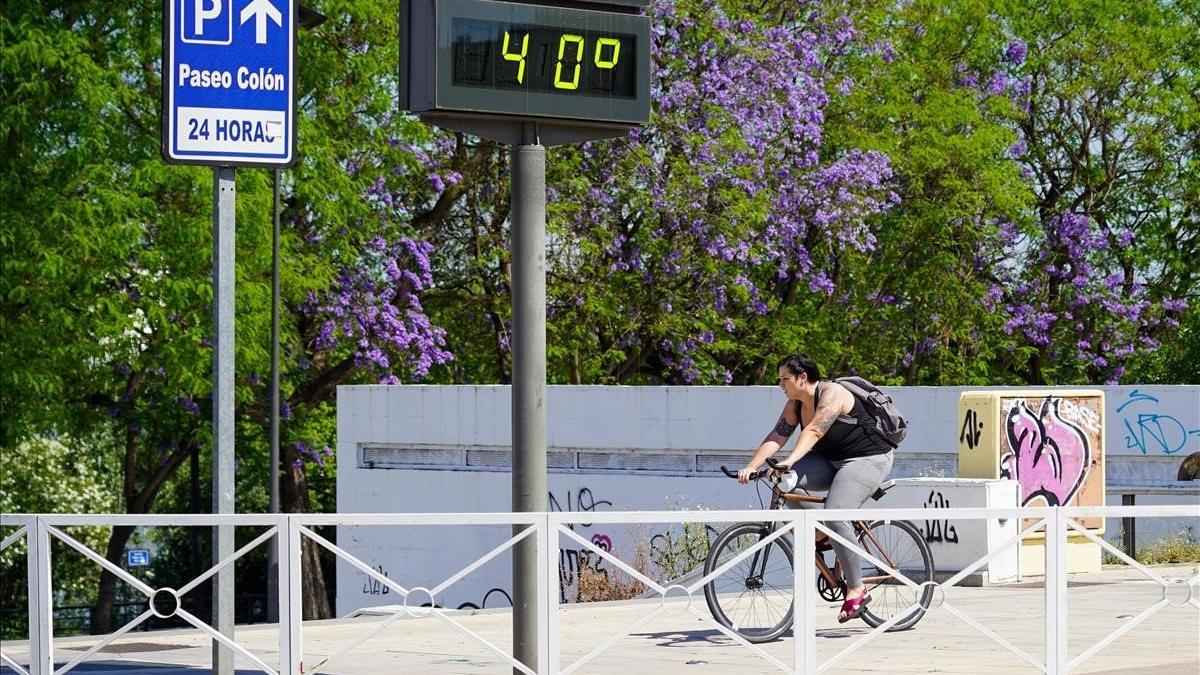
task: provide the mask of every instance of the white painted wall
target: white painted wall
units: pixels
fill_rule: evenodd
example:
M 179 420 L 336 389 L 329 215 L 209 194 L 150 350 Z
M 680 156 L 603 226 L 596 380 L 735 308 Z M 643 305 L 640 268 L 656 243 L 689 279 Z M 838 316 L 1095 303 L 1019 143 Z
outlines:
M 758 508 L 754 491 L 714 473 L 718 465 L 740 466 L 773 425 L 785 402 L 775 387 L 640 387 L 552 386 L 548 388 L 549 486 L 555 510 L 652 510 L 686 508 Z M 510 507 L 511 390 L 504 386 L 358 386 L 338 388 L 338 511 L 343 512 L 506 512 Z M 1200 450 L 1200 387 L 1120 387 L 1102 387 L 1106 395 L 1106 469 L 1109 482 L 1138 479 L 1172 480 L 1183 456 Z M 434 586 L 508 538 L 507 528 L 338 528 L 338 544 L 406 586 Z M 891 477 L 957 476 L 957 402 L 961 387 L 889 389 L 911 424 L 910 435 L 898 453 Z M 501 593 L 487 594 L 493 588 L 509 589 L 509 558 L 502 554 L 436 599 L 445 606 L 507 604 Z M 399 602 L 346 563 L 338 562 L 338 614 L 362 607 Z M 584 538 L 607 537 L 623 560 L 632 560 L 637 543 L 646 545 L 670 526 L 656 531 L 579 527 Z M 1177 524 L 1138 523 L 1139 542 L 1148 542 L 1177 529 Z M 916 493 L 887 505 L 922 506 L 927 499 Z M 571 584 L 572 554 L 566 552 L 560 560 Z M 1179 498 L 1142 498 L 1137 503 L 1179 503 Z M 1119 528 L 1111 525 L 1106 536 L 1115 539 Z

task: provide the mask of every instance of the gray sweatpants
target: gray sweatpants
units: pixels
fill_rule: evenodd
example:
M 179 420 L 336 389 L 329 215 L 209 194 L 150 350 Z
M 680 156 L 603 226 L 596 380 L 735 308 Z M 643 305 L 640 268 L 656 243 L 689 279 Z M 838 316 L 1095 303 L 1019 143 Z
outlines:
M 797 489 L 828 491 L 824 508 L 837 509 L 855 509 L 861 507 L 886 478 L 893 464 L 894 452 L 835 461 L 831 462 L 818 453 L 810 452 L 793 467 L 799 478 Z M 843 544 L 832 541 L 833 549 L 843 571 L 843 575 L 848 588 L 861 584 L 863 557 L 851 553 Z M 829 528 L 849 541 L 856 541 L 852 525 L 844 520 L 825 523 Z M 786 502 L 801 507 L 814 507 L 818 505 L 799 502 Z

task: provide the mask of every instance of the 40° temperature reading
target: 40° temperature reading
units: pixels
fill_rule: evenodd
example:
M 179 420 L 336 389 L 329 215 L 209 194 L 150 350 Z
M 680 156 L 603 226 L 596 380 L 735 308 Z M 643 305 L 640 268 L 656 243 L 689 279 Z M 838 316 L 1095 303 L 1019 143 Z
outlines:
M 601 32 L 472 19 L 456 19 L 453 23 L 453 64 L 452 81 L 455 85 L 610 98 L 634 98 L 636 94 L 636 37 L 630 34 Z

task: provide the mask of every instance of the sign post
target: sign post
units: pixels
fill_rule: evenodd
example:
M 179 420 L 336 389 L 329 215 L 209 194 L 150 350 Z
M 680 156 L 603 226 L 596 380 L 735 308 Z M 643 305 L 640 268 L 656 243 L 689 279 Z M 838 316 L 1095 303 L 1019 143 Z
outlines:
M 213 513 L 234 513 L 234 317 L 236 166 L 285 167 L 294 161 L 296 108 L 294 78 L 296 22 L 296 0 L 165 0 L 163 38 L 163 115 L 162 154 L 167 163 L 213 165 L 213 285 Z M 219 571 L 213 582 L 213 628 L 232 638 L 234 626 L 234 579 L 231 565 Z M 214 565 L 234 554 L 233 526 L 217 526 L 213 537 Z M 220 675 L 233 675 L 233 650 L 213 641 L 213 673 Z
M 490 0 L 402 0 L 400 16 L 401 60 L 399 75 L 399 105 L 428 123 L 510 144 L 513 346 L 512 429 L 512 511 L 545 511 L 547 507 L 546 359 L 545 144 L 573 143 L 622 135 L 649 120 L 650 41 L 648 17 L 641 14 L 649 0 L 535 0 L 531 2 L 505 2 Z M 513 658 L 537 673 L 548 669 L 548 645 L 539 645 L 537 562 L 534 538 L 527 538 L 513 547 Z

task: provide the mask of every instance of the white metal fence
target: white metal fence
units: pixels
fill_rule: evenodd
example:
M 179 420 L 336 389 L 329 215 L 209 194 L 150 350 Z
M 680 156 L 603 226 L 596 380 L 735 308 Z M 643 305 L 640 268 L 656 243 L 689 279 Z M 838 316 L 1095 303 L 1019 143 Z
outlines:
M 920 520 L 930 516 L 926 509 L 873 509 L 867 510 L 711 511 L 544 513 L 227 515 L 0 515 L 0 527 L 16 529 L 0 542 L 0 551 L 24 539 L 28 552 L 29 664 L 25 667 L 7 654 L 0 654 L 2 663 L 20 675 L 56 675 L 66 673 L 151 617 L 178 617 L 268 673 L 301 675 L 329 666 L 422 604 L 431 605 L 428 613 L 523 673 L 572 673 L 667 610 L 665 601 L 682 593 L 694 600 L 711 580 L 776 537 L 794 536 L 796 552 L 813 551 L 817 530 L 849 546 L 917 591 L 921 586 L 828 529 L 826 521 L 863 519 Z M 1071 672 L 1101 650 L 1165 607 L 1193 606 L 1200 612 L 1200 573 L 1184 579 L 1164 578 L 1154 569 L 1143 566 L 1081 525 L 1080 518 L 1184 517 L 1200 519 L 1200 505 L 989 509 L 975 508 L 938 509 L 939 520 L 1033 519 L 1020 533 L 944 581 L 935 584 L 930 611 L 945 610 L 1038 671 L 1055 674 Z M 664 586 L 572 530 L 576 524 L 727 523 L 770 520 L 781 524 L 772 536 L 747 549 L 710 574 L 684 585 Z M 313 527 L 330 525 L 379 526 L 526 526 L 517 534 L 433 587 L 406 587 L 314 532 Z M 527 538 L 537 546 L 537 588 L 538 664 L 519 663 L 504 646 L 495 645 L 456 621 L 453 612 L 438 608 L 438 594 Z M 153 588 L 63 531 L 64 526 L 259 527 L 267 530 L 179 589 Z M 403 608 L 316 663 L 303 663 L 301 600 L 301 541 L 307 537 L 404 599 Z M 989 560 L 1040 528 L 1045 530 L 1045 653 L 1033 655 L 1019 648 L 952 603 L 944 592 L 987 564 Z M 559 626 L 560 575 L 558 561 L 560 543 L 581 546 L 659 594 L 664 602 L 572 663 L 563 663 Z M 60 667 L 55 668 L 53 629 L 51 539 L 58 539 L 145 595 L 149 609 Z M 1161 586 L 1162 597 L 1122 626 L 1072 658 L 1068 658 L 1066 544 L 1069 531 L 1081 534 Z M 180 598 L 259 545 L 277 546 L 279 601 L 279 664 L 273 665 L 182 608 Z M 793 664 L 786 663 L 711 619 L 701 603 L 689 602 L 686 610 L 783 673 L 823 673 L 877 638 L 906 614 L 901 612 L 821 664 L 816 649 L 817 572 L 809 556 L 794 555 L 794 617 Z

